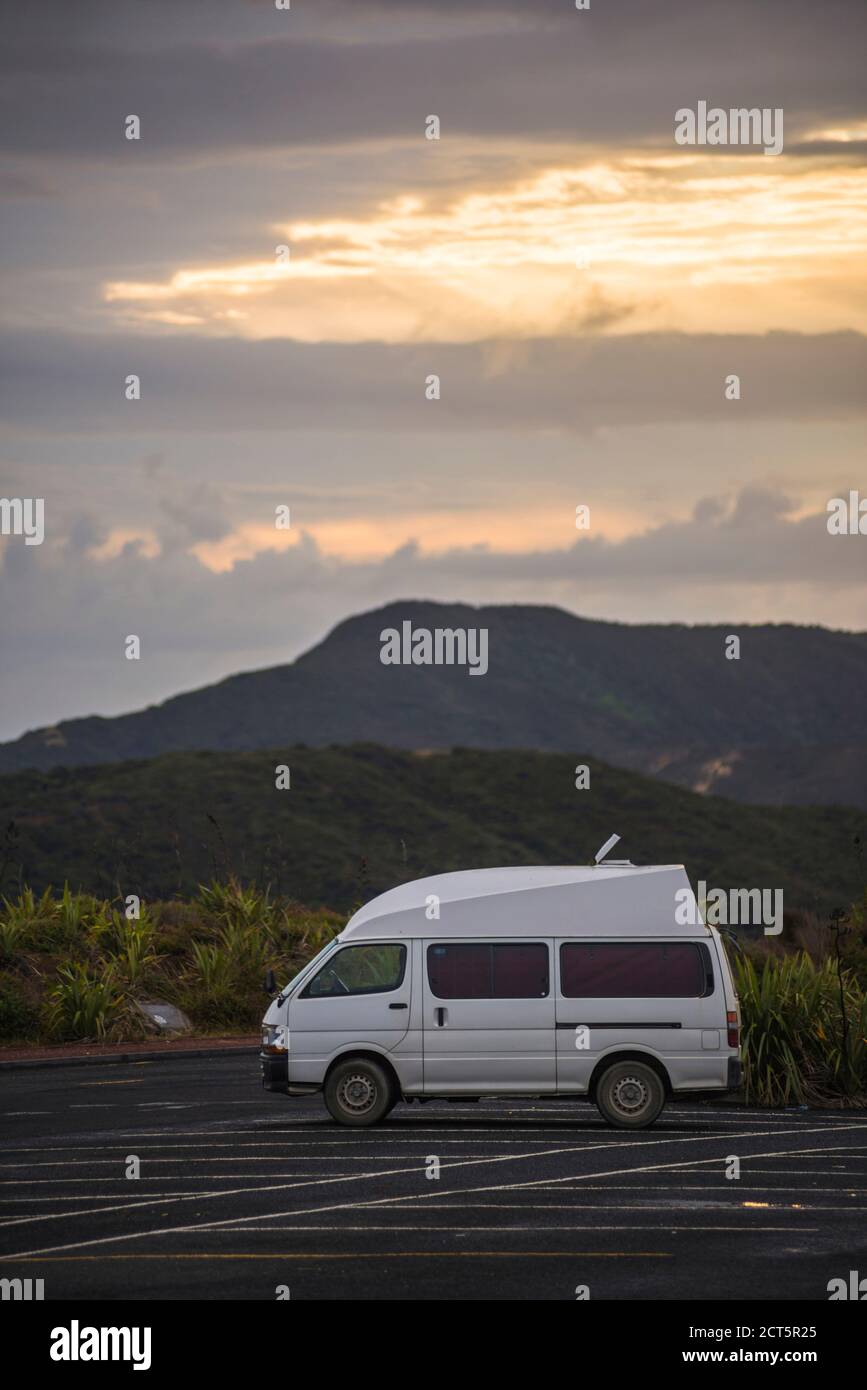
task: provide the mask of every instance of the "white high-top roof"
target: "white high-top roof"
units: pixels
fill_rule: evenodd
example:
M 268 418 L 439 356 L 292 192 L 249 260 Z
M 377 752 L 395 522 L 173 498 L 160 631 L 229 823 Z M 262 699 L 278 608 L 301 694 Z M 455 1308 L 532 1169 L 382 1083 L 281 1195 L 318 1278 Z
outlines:
M 575 934 L 604 936 L 709 935 L 696 912 L 696 926 L 676 923 L 677 892 L 693 893 L 683 865 L 637 866 L 605 862 L 592 866 L 552 866 L 497 868 L 453 872 L 415 880 L 379 895 L 354 913 L 340 939 L 441 936 L 518 936 Z M 431 898 L 438 902 L 439 918 L 427 917 Z

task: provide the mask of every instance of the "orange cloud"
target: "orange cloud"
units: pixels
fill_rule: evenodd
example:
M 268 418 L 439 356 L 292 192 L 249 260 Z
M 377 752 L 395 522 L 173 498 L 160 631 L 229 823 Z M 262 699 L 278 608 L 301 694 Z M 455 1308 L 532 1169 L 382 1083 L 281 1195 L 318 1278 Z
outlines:
M 846 162 L 689 152 L 663 157 L 640 155 L 551 169 L 507 187 L 459 196 L 443 207 L 410 194 L 384 202 L 367 218 L 334 218 L 277 225 L 274 242 L 290 246 L 290 258 L 179 269 L 164 282 L 114 282 L 104 286 L 104 300 L 128 318 L 252 338 L 285 336 L 304 341 L 465 341 L 488 337 L 522 337 L 591 331 L 716 330 L 721 332 L 867 329 L 863 270 L 867 239 L 867 170 Z

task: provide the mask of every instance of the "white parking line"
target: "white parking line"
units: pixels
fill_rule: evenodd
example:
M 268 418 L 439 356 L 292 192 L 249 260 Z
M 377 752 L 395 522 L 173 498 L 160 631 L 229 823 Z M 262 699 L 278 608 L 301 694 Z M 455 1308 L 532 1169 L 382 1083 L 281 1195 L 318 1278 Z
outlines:
M 201 1148 L 209 1150 L 220 1147 L 236 1149 L 275 1147 L 286 1153 L 286 1143 L 271 1139 L 251 1139 L 247 1137 L 231 1142 L 231 1131 L 170 1131 L 170 1138 L 152 1145 L 140 1145 L 142 1149 L 182 1149 Z M 426 1139 L 414 1137 L 421 1133 L 437 1136 L 441 1142 L 455 1145 L 480 1142 L 475 1138 L 451 1138 L 435 1127 L 429 1130 L 415 1131 L 411 1137 L 403 1138 L 386 1129 L 375 1135 L 352 1134 L 342 1138 L 318 1138 L 299 1144 L 293 1142 L 292 1149 L 330 1147 L 357 1149 L 361 1145 L 381 1146 L 399 1144 L 408 1146 L 427 1143 Z M 88 1147 L 84 1139 L 76 1143 L 57 1145 L 0 1146 L 0 1154 L 78 1152 Z M 155 1131 L 119 1131 L 119 1135 L 127 1144 L 106 1142 L 101 1138 L 91 1141 L 102 1150 L 127 1148 L 128 1143 L 141 1138 L 160 1138 Z M 522 1145 L 537 1143 L 550 1145 L 556 1138 L 557 1131 L 553 1137 L 535 1139 L 531 1136 L 485 1137 L 485 1144 L 514 1145 L 517 1137 Z M 836 1150 L 857 1153 L 867 1153 L 867 1145 L 829 1145 L 821 1150 L 822 1154 Z M 711 1139 L 713 1135 L 683 1136 L 661 1132 L 658 1128 L 653 1132 L 662 1140 L 675 1142 L 682 1138 Z M 212 1135 L 218 1142 L 200 1144 L 179 1142 L 185 1132 L 200 1137 Z M 589 1138 L 584 1146 L 587 1150 L 611 1146 L 611 1139 Z M 809 1148 L 796 1148 L 790 1151 L 795 1156 L 816 1157 L 818 1152 Z M 782 1131 L 786 1133 L 817 1132 L 812 1128 Z M 486 1130 L 464 1131 L 473 1135 L 488 1135 Z M 830 1125 L 823 1132 L 834 1133 L 840 1126 Z M 848 1124 L 845 1128 L 858 1128 L 858 1124 Z M 752 1137 L 752 1131 L 744 1131 L 745 1137 Z M 295 1131 L 286 1131 L 294 1139 Z M 610 1129 L 602 1132 L 610 1136 Z M 772 1129 L 760 1133 L 770 1134 Z
M 53 1196 L 30 1196 L 23 1198 L 0 1198 L 0 1206 L 15 1204 L 29 1205 L 36 1202 L 53 1202 L 116 1201 L 116 1194 L 107 1194 L 101 1198 L 98 1194 L 83 1194 L 79 1197 L 72 1193 Z M 178 1195 L 188 1195 L 184 1193 L 166 1192 L 159 1194 L 163 1197 Z M 79 1215 L 82 1213 L 70 1212 L 69 1215 Z M 124 1181 L 122 1178 L 110 1181 Z
M 417 1164 L 410 1168 L 406 1168 L 356 1174 L 344 1175 L 283 1183 L 264 1187 L 258 1186 L 202 1193 L 170 1199 L 177 1202 L 189 1200 L 203 1201 L 211 1198 L 251 1194 L 290 1189 L 309 1185 L 318 1186 L 376 1178 L 417 1173 L 421 1171 L 421 1165 Z M 459 1167 L 481 1162 L 487 1164 L 517 1161 L 547 1156 L 534 1153 L 461 1160 L 444 1166 Z M 23 1217 L 2 1223 L 5 1229 L 11 1226 L 61 1219 L 62 1213 Z M 162 1199 L 156 1198 L 143 1203 L 139 1202 L 119 1205 L 108 1211 L 122 1211 L 134 1206 L 161 1204 Z M 560 1155 L 570 1151 L 559 1148 L 549 1151 L 550 1155 Z M 77 1214 L 82 1215 L 92 1214 L 85 1211 Z
M 354 1150 L 363 1145 L 378 1147 L 384 1145 L 424 1145 L 429 1142 L 427 1138 L 397 1138 L 393 1135 L 381 1135 L 374 1139 L 356 1135 L 340 1140 L 315 1139 L 297 1144 L 292 1136 L 292 1151 L 307 1148 L 335 1147 Z M 513 1146 L 515 1143 L 549 1145 L 554 1142 L 566 1142 L 575 1136 L 555 1134 L 544 1139 L 536 1139 L 522 1135 L 504 1138 L 487 1138 L 481 1130 L 482 1138 L 450 1138 L 437 1131 L 432 1132 L 443 1144 L 460 1145 L 483 1142 L 487 1145 Z M 285 1152 L 289 1146 L 285 1141 L 263 1140 L 251 1140 L 247 1142 L 178 1143 L 173 1140 L 139 1147 L 156 1149 L 229 1148 L 235 1149 L 273 1147 Z M 8 1154 L 27 1153 L 77 1152 L 87 1148 L 87 1143 L 83 1140 L 77 1143 L 58 1145 L 0 1146 L 0 1153 Z M 100 1149 L 124 1149 L 139 1137 L 134 1132 L 127 1136 L 127 1144 L 104 1142 L 101 1138 L 91 1141 Z M 598 1140 L 584 1145 L 588 1150 L 605 1145 L 606 1141 Z M 221 1141 L 227 1137 L 222 1131 L 218 1136 Z M 141 1137 L 156 1138 L 153 1132 Z M 694 1136 L 701 1138 L 710 1138 L 715 1136 Z
M 182 1174 L 167 1174 L 152 1176 L 143 1173 L 138 1179 L 130 1179 L 125 1176 L 110 1177 L 106 1175 L 89 1178 L 78 1177 L 72 1178 L 57 1177 L 41 1179 L 2 1180 L 0 1187 L 7 1186 L 20 1190 L 34 1186 L 66 1186 L 86 1184 L 98 1184 L 105 1185 L 117 1183 L 127 1186 L 131 1183 L 140 1182 L 145 1183 L 162 1181 L 175 1183 L 184 1179 Z M 247 1171 L 235 1174 L 223 1173 L 189 1175 L 188 1181 L 192 1183 L 210 1179 L 221 1182 L 244 1179 L 250 1180 L 255 1176 Z M 268 1173 L 268 1178 L 299 1178 L 303 1177 L 320 1178 L 321 1174 L 317 1172 L 305 1173 Z M 11 1200 L 0 1196 L 0 1202 Z M 420 1159 L 419 1167 L 423 1166 Z
M 638 1225 L 631 1223 L 620 1225 L 601 1225 L 595 1223 L 588 1225 L 559 1225 L 552 1233 L 552 1227 L 543 1225 L 525 1226 L 511 1225 L 505 1228 L 479 1225 L 465 1226 L 420 1225 L 356 1226 L 269 1226 L 221 1227 L 219 1233 L 236 1231 L 240 1232 L 283 1233 L 325 1232 L 339 1236 L 350 1233 L 395 1232 L 408 1232 L 432 1234 L 448 1233 L 498 1235 L 508 1238 L 520 1233 L 543 1233 L 549 1236 L 557 1232 L 652 1232 L 658 1235 L 663 1229 L 666 1235 L 675 1235 L 697 1233 L 728 1233 L 743 1234 L 743 1228 L 738 1226 L 682 1226 Z M 793 1226 L 752 1226 L 749 1233 L 816 1233 L 821 1227 Z M 196 1234 L 217 1234 L 198 1227 L 194 1227 Z
M 451 1210 L 455 1209 L 482 1210 L 530 1210 L 551 1211 L 600 1210 L 599 1205 L 592 1203 L 519 1202 L 513 1203 L 487 1202 L 464 1203 L 445 1200 L 449 1194 L 441 1194 L 444 1199 L 441 1206 L 434 1202 L 425 1203 L 423 1210 Z M 65 1195 L 1 1199 L 0 1205 L 22 1204 L 27 1205 L 34 1202 L 47 1202 L 116 1201 L 113 1193 L 101 1197 L 95 1194 Z M 791 1205 L 804 1210 L 849 1212 L 855 1210 L 867 1210 L 867 1207 L 811 1205 L 798 1203 L 791 1204 L 770 1202 L 768 1207 L 786 1211 Z M 671 1203 L 612 1203 L 606 1200 L 604 1210 L 672 1210 Z M 645 1190 L 656 1192 L 660 1190 L 658 1185 L 646 1184 L 640 1188 L 599 1185 L 598 1189 L 587 1185 L 583 1190 L 601 1192 Z M 186 1192 L 167 1191 L 160 1194 L 161 1198 L 191 1195 Z M 839 1194 L 836 1189 L 821 1189 L 835 1196 L 867 1194 Z M 395 1206 L 395 1210 L 413 1210 L 412 1205 Z M 780 1189 L 762 1189 L 748 1188 L 751 1192 L 764 1190 L 775 1193 Z M 725 1206 L 732 1210 L 730 1204 L 718 1202 L 713 1206 Z M 731 1191 L 720 1187 L 708 1190 Z M 68 1215 L 80 1215 L 83 1213 L 71 1211 Z M 384 1205 L 377 1209 L 388 1210 L 388 1206 Z M 394 1199 L 399 1203 L 409 1199 Z M 801 1188 L 787 1190 L 800 1192 Z M 545 1188 L 534 1190 L 544 1193 Z M 331 1227 L 337 1231 L 343 1227 Z M 673 1192 L 679 1189 L 672 1187 Z
M 502 1184 L 460 1190 L 462 1195 L 486 1192 L 524 1191 L 544 1187 L 551 1189 L 558 1184 L 581 1182 L 583 1178 L 594 1178 L 629 1175 L 635 1173 L 678 1170 L 695 1164 L 696 1160 L 688 1160 L 683 1163 L 648 1165 L 635 1169 L 617 1169 L 607 1172 L 582 1175 L 570 1175 L 561 1179 L 540 1179 L 522 1183 Z M 426 1200 L 428 1196 L 441 1194 L 408 1194 L 402 1198 L 387 1198 L 371 1199 L 362 1203 L 352 1202 L 270 1214 L 266 1216 L 233 1219 L 240 1224 L 255 1220 L 267 1220 L 288 1216 L 292 1217 L 341 1210 L 358 1210 L 364 1208 L 377 1207 L 386 1203 L 405 1203 L 413 1201 Z M 209 1230 L 224 1226 L 226 1221 L 196 1224 L 185 1229 L 192 1231 Z M 767 1157 L 784 1156 L 785 1150 L 769 1154 L 755 1155 L 755 1157 Z M 718 1163 L 722 1160 L 717 1156 L 699 1162 L 708 1163 Z M 464 1165 L 453 1164 L 442 1167 L 459 1167 Z M 696 1140 L 685 1139 L 678 1142 L 696 1142 Z M 819 1128 L 818 1133 L 826 1132 Z
M 376 1205 L 376 1211 L 496 1211 L 538 1211 L 556 1213 L 583 1210 L 600 1211 L 599 1205 L 591 1203 L 477 1202 L 443 1201 L 439 1203 L 426 1201 L 414 1207 L 411 1198 L 390 1198 Z M 675 1218 L 678 1214 L 669 1203 L 652 1203 L 630 1204 L 605 1202 L 604 1211 L 663 1211 Z M 815 1212 L 836 1211 L 846 1215 L 853 1210 L 867 1210 L 867 1207 L 800 1207 L 800 1204 L 770 1203 L 760 1209 L 787 1213 L 793 1209 Z M 725 1207 L 729 1214 L 753 1216 L 759 1208 L 752 1206 L 745 1208 L 719 1202 L 711 1204 L 714 1209 Z M 346 1227 L 333 1225 L 329 1229 L 339 1233 Z M 226 1223 L 220 1223 L 216 1230 L 227 1229 Z M 239 1222 L 252 1221 L 257 1218 L 239 1218 Z M 271 1229 L 286 1229 L 282 1224 Z M 295 1219 L 299 1213 L 291 1213 L 291 1219 Z
M 557 1185 L 552 1191 L 582 1190 L 608 1193 L 622 1191 L 633 1193 L 642 1191 L 687 1193 L 694 1194 L 693 1200 L 699 1200 L 706 1192 L 719 1191 L 732 1195 L 738 1193 L 797 1193 L 809 1198 L 824 1193 L 855 1198 L 867 1194 L 867 1188 L 848 1189 L 844 1192 L 839 1187 L 787 1186 L 759 1186 L 742 1178 L 735 1186 L 731 1183 L 683 1187 L 681 1176 L 696 1176 L 717 1177 L 713 1172 L 683 1174 L 678 1174 L 678 1183 L 630 1184 L 589 1186 L 578 1178 L 549 1180 Z M 71 1185 L 127 1185 L 131 1180 L 124 1177 L 68 1178 L 40 1179 L 15 1183 L 3 1183 L 19 1190 L 36 1186 L 62 1186 L 65 1193 L 52 1196 L 34 1196 L 15 1198 L 0 1196 L 0 1207 L 16 1202 L 25 1205 L 39 1201 L 57 1201 L 116 1200 L 117 1194 L 106 1194 L 103 1198 L 96 1194 L 76 1196 L 65 1191 Z M 187 1178 L 188 1183 L 207 1181 L 236 1181 L 251 1177 L 246 1173 L 218 1174 L 206 1173 Z M 319 1179 L 319 1173 L 278 1173 L 268 1175 L 273 1178 L 298 1179 L 302 1178 Z M 178 1175 L 160 1177 L 143 1175 L 136 1182 L 150 1184 L 166 1181 L 178 1182 Z M 206 1195 L 189 1186 L 184 1192 L 163 1193 L 164 1196 Z M 541 1185 L 538 1190 L 543 1192 L 547 1189 Z
M 263 1221 L 335 1210 L 358 1209 L 396 1200 L 391 1197 L 312 1208 L 305 1211 L 275 1212 L 243 1218 L 232 1217 L 220 1222 L 205 1222 L 183 1227 L 167 1227 L 152 1231 L 129 1232 L 26 1251 L 0 1257 L 6 1261 L 157 1236 L 180 1230 L 196 1231 L 255 1220 Z M 312 1181 L 306 1180 L 265 1187 L 246 1188 L 167 1199 L 175 1203 L 250 1194 L 261 1195 L 266 1192 L 296 1190 L 301 1187 L 330 1185 L 418 1173 L 418 1167 L 331 1177 Z M 620 1149 L 658 1147 L 673 1144 L 712 1143 L 714 1136 L 697 1136 L 622 1139 L 599 1147 Z M 525 1161 L 555 1155 L 559 1156 L 568 1151 L 559 1148 L 546 1153 L 533 1153 L 458 1160 L 441 1165 L 443 1170 Z M 688 1160 L 685 1164 L 671 1163 L 648 1165 L 638 1169 L 624 1168 L 582 1175 L 591 1178 L 627 1175 L 636 1172 L 667 1171 L 694 1164 L 695 1160 Z M 503 1191 L 532 1188 L 540 1182 L 548 1184 L 558 1181 L 547 1178 L 523 1183 L 502 1184 L 466 1190 L 468 1194 L 475 1191 Z M 157 1205 L 165 1199 L 150 1199 L 144 1203 L 120 1204 L 116 1207 L 94 1209 L 93 1215 L 128 1210 L 130 1206 Z M 21 1218 L 12 1224 L 29 1224 L 60 1219 L 58 1212 Z M 799 1127 L 789 1132 L 825 1134 L 830 1132 L 829 1126 Z M 778 1157 L 786 1154 L 784 1149 L 753 1157 Z M 733 1137 L 747 1138 L 768 1137 L 746 1132 Z M 720 1163 L 720 1156 L 715 1156 L 705 1161 Z M 858 1123 L 834 1128 L 859 1128 Z M 562 1181 L 575 1181 L 575 1175 L 570 1175 Z M 411 1194 L 410 1200 L 418 1200 L 418 1194 Z M 725 1136 L 725 1144 L 729 1143 L 732 1136 Z M 86 1210 L 77 1215 L 92 1214 Z
M 0 1172 L 21 1168 L 31 1171 L 52 1168 L 67 1169 L 82 1166 L 90 1168 L 102 1165 L 116 1166 L 124 1161 L 121 1157 L 109 1159 L 85 1159 L 51 1160 L 41 1163 L 33 1162 L 17 1164 L 13 1163 L 0 1163 Z M 206 1156 L 193 1158 L 169 1157 L 147 1157 L 146 1162 L 150 1164 L 186 1166 L 195 1164 L 238 1163 L 238 1157 L 230 1156 Z M 317 1162 L 347 1163 L 358 1162 L 369 1163 L 378 1159 L 382 1161 L 395 1161 L 405 1159 L 407 1155 L 395 1154 L 361 1155 L 348 1154 L 344 1155 L 316 1155 Z M 304 1155 L 295 1160 L 289 1154 L 269 1156 L 250 1155 L 244 1157 L 243 1162 L 251 1164 L 261 1163 L 310 1162 L 311 1155 Z M 464 1155 L 465 1161 L 491 1158 L 488 1154 Z M 547 1154 L 575 1152 L 573 1147 L 556 1150 L 546 1150 Z M 419 1154 L 419 1162 L 424 1162 L 424 1156 Z

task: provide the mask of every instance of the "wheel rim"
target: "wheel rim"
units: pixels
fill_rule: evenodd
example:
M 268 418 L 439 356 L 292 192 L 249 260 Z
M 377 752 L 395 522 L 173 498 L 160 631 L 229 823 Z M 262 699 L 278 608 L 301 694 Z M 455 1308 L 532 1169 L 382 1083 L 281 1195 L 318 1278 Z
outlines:
M 610 1097 L 612 1106 L 619 1114 L 629 1118 L 634 1118 L 648 1108 L 651 1102 L 651 1092 L 649 1086 L 639 1075 L 626 1075 L 619 1078 L 610 1088 Z
M 378 1090 L 375 1080 L 370 1074 L 359 1072 L 345 1076 L 338 1086 L 338 1098 L 343 1109 L 354 1116 L 365 1114 L 373 1108 L 377 1100 Z

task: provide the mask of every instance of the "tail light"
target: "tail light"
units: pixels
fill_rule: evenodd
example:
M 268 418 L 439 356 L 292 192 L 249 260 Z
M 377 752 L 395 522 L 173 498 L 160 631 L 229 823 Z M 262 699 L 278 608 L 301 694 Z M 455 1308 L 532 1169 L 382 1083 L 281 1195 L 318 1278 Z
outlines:
M 735 1011 L 727 1011 L 727 1040 L 729 1048 L 739 1048 L 739 1030 L 738 1013 Z

